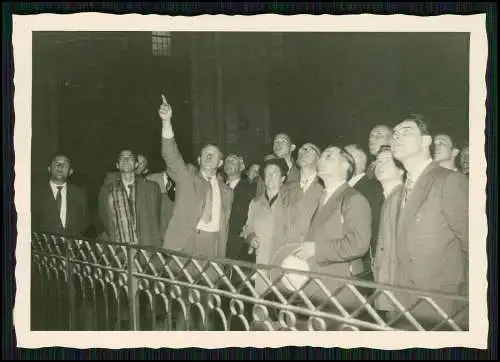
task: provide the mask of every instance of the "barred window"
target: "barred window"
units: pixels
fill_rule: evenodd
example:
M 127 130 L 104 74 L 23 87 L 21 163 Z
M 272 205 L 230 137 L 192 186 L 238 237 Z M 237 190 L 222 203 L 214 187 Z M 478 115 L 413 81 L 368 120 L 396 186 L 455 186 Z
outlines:
M 153 56 L 171 56 L 171 32 L 152 32 L 152 50 Z

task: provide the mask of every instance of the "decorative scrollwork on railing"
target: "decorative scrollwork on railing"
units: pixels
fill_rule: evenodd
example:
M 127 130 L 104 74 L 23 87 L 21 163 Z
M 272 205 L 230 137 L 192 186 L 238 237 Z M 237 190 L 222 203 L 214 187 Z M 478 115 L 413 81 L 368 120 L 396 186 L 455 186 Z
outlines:
M 59 329 L 84 330 L 211 330 L 322 331 L 413 330 L 417 331 L 436 330 L 460 331 L 468 329 L 468 299 L 462 296 L 413 290 L 353 279 L 227 260 L 215 260 L 170 250 L 115 243 L 69 239 L 53 235 L 33 233 L 32 243 L 33 303 L 38 307 L 52 305 L 45 318 L 35 319 L 33 328 L 48 329 L 52 321 Z

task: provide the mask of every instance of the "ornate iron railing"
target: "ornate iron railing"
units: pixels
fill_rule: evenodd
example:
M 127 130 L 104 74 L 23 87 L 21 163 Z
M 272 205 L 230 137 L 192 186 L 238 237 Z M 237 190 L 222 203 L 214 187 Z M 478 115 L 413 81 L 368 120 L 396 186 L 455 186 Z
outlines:
M 462 296 L 399 288 L 361 280 L 340 278 L 323 274 L 305 272 L 229 260 L 213 260 L 187 255 L 181 252 L 131 245 L 65 238 L 53 235 L 33 233 L 32 244 L 32 289 L 31 302 L 32 330 L 228 330 L 232 331 L 255 330 L 307 330 L 311 331 L 340 330 L 356 331 L 409 330 L 421 331 L 432 330 L 460 331 L 468 329 L 468 299 Z

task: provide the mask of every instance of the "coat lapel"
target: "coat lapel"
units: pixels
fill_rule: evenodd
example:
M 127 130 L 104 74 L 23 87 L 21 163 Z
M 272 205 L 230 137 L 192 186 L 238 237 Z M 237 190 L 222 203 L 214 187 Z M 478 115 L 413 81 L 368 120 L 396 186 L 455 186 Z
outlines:
M 47 204 L 50 214 L 53 218 L 52 222 L 54 222 L 57 226 L 57 227 L 64 231 L 60 217 L 57 210 L 57 204 L 53 194 L 52 189 L 49 182 L 47 184 L 45 188 L 45 189 Z M 68 225 L 68 221 L 69 221 L 68 215 L 69 211 L 68 212 L 69 204 L 68 199 L 67 200 L 67 209 L 66 226 Z M 67 196 L 68 197 L 69 193 L 69 183 L 66 185 L 68 185 Z
M 68 183 L 67 182 L 66 199 L 66 221 L 65 226 L 62 226 L 62 223 L 61 225 L 64 229 L 68 229 L 72 220 L 73 214 L 73 210 L 72 208 L 74 203 L 73 202 L 73 186 Z
M 197 202 L 197 217 L 198 221 L 201 217 L 205 206 L 206 199 L 206 195 L 208 190 L 209 185 L 207 180 L 203 176 L 200 170 L 196 171 L 196 175 L 194 189 Z
M 296 211 L 295 219 L 301 218 L 304 213 L 308 211 L 309 208 L 304 204 L 307 202 L 318 202 L 321 194 L 321 186 L 316 178 L 311 184 L 304 194 L 298 182 L 297 188 L 294 196 L 298 199 L 298 203 L 294 207 Z M 319 197 L 315 201 L 310 199 L 314 193 L 318 193 Z
M 401 205 L 404 194 L 404 185 L 398 197 L 399 205 L 399 212 L 397 226 L 397 240 L 401 240 L 407 232 L 408 226 L 412 220 L 415 220 L 415 217 L 422 204 L 425 200 L 429 192 L 429 189 L 432 185 L 435 178 L 435 174 L 433 171 L 439 166 L 433 162 L 426 168 L 416 182 L 403 209 L 401 209 Z
M 341 186 L 332 194 L 327 202 L 324 206 L 319 205 L 312 219 L 311 226 L 314 224 L 323 224 L 335 211 L 340 204 L 339 201 L 340 198 L 347 189 L 349 185 L 346 183 Z

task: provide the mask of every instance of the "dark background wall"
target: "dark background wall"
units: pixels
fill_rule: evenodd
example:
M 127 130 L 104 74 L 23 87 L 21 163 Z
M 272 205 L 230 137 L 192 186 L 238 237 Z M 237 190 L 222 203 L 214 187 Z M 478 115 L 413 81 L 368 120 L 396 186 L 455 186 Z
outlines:
M 34 180 L 45 177 L 50 154 L 57 149 L 67 152 L 73 161 L 75 170 L 74 182 L 86 186 L 93 202 L 106 172 L 112 169 L 120 148 L 131 147 L 148 155 L 154 172 L 164 167 L 160 157 L 160 121 L 157 115 L 161 92 L 165 94 L 174 107 L 174 125 L 181 150 L 189 162 L 193 162 L 200 146 L 206 142 L 217 142 L 227 151 L 239 151 L 256 161 L 271 150 L 272 135 L 280 131 L 288 131 L 298 144 L 313 140 L 321 147 L 336 141 L 366 143 L 370 127 L 381 123 L 393 125 L 409 112 L 420 112 L 428 117 L 435 129 L 452 133 L 460 140 L 468 138 L 468 34 L 428 33 L 173 33 L 171 56 L 153 57 L 151 32 L 67 32 L 43 33 L 33 35 L 33 73 L 32 166 Z

